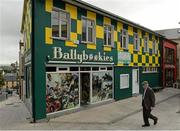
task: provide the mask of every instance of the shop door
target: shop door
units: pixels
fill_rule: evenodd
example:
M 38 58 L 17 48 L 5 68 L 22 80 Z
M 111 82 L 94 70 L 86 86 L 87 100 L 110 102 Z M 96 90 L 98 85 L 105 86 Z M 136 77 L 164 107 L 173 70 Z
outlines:
M 132 85 L 133 85 L 132 89 L 132 93 L 135 94 L 139 94 L 139 70 L 137 69 L 133 69 L 132 77 L 133 81 Z
M 80 77 L 81 83 L 81 100 L 80 101 L 81 105 L 85 105 L 90 104 L 90 86 L 91 88 L 90 83 L 90 73 L 81 73 Z

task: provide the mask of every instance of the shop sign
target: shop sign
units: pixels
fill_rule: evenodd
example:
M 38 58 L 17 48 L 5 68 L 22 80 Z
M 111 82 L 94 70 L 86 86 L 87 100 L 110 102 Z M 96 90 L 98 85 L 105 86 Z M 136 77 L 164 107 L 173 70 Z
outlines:
M 118 64 L 127 64 L 131 63 L 131 54 L 128 52 L 120 52 L 122 51 L 118 52 Z
M 23 59 L 25 59 L 25 63 L 27 63 L 31 61 L 31 52 L 29 51 L 25 54 L 25 58 Z
M 70 60 L 79 61 L 81 63 L 85 61 L 91 61 L 106 62 L 113 62 L 113 56 L 110 56 L 106 55 L 105 51 L 104 53 L 99 52 L 96 54 L 89 54 L 84 50 L 81 52 L 77 52 L 77 50 L 75 49 L 71 49 L 71 50 L 67 52 L 63 52 L 62 48 L 60 47 L 54 47 L 53 50 L 53 59 L 60 60 Z

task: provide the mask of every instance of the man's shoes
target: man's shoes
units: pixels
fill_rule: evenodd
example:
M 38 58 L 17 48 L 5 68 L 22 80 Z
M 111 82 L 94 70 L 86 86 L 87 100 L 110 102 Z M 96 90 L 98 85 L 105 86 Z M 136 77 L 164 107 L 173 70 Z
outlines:
M 158 119 L 157 117 L 154 121 L 154 125 L 156 125 L 158 121 Z
M 146 124 L 142 125 L 142 127 L 149 127 L 151 125 L 149 124 Z

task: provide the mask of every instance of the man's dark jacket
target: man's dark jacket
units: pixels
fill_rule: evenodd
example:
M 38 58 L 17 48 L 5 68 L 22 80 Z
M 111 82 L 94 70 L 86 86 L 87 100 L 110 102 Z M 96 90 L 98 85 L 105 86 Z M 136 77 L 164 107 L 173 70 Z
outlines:
M 144 99 L 142 101 L 142 106 L 148 110 L 152 109 L 151 108 L 151 107 L 155 107 L 155 97 L 154 93 L 152 89 L 148 87 L 145 94 Z

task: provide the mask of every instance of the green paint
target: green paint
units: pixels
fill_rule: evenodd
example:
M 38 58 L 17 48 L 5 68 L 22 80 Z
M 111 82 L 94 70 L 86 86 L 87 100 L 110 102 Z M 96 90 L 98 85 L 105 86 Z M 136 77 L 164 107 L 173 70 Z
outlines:
M 71 19 L 71 32 L 77 33 L 77 21 L 73 19 Z
M 103 26 L 103 23 L 104 19 L 102 15 L 98 14 L 96 14 L 96 25 Z
M 114 92 L 115 92 L 114 96 L 115 100 L 118 100 L 127 98 L 132 96 L 132 68 L 130 67 L 115 67 L 114 70 L 114 77 L 115 81 L 114 86 Z M 129 88 L 125 89 L 120 89 L 120 74 L 129 74 Z

